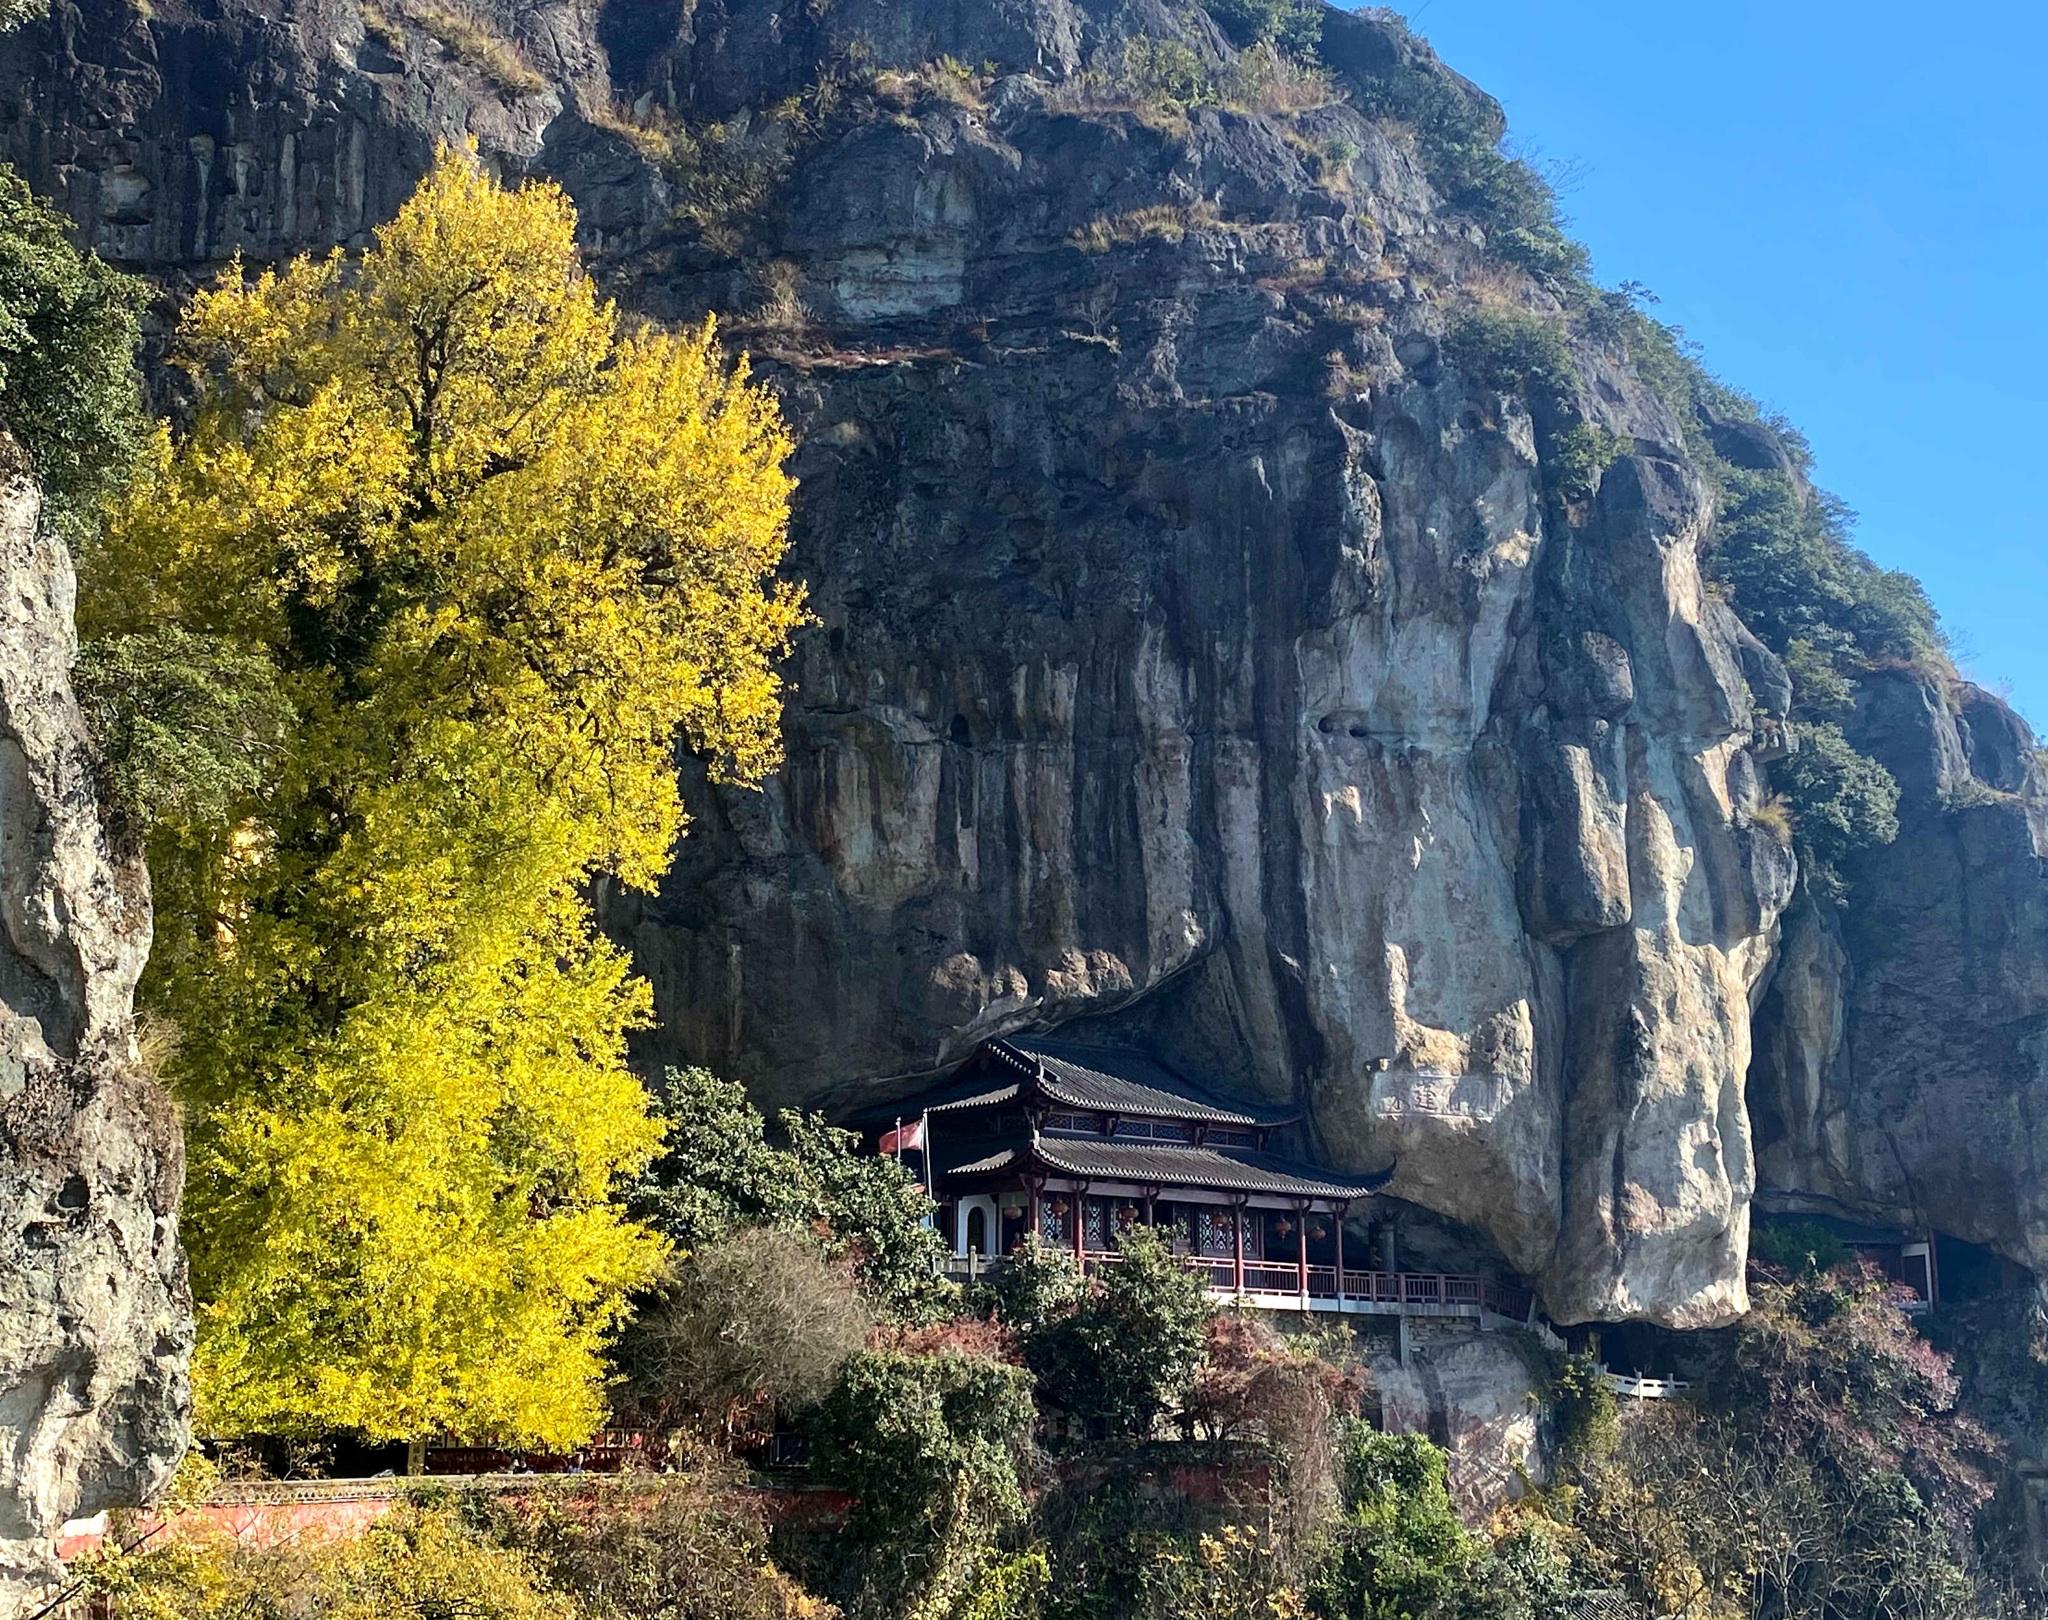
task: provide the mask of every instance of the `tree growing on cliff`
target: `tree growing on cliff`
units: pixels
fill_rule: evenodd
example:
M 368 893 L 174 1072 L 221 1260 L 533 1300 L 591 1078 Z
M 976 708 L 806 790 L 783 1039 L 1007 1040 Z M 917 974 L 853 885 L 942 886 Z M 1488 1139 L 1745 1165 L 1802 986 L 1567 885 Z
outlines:
M 750 1426 L 765 1425 L 780 1411 L 801 1410 L 827 1393 L 846 1358 L 862 1347 L 873 1318 L 848 1267 L 830 1263 L 802 1235 L 772 1226 L 743 1226 L 713 1238 L 690 1254 L 666 1289 L 643 1308 L 620 1347 L 620 1359 L 640 1411 L 668 1430 L 695 1423 L 729 1440 Z
M 951 1306 L 954 1289 L 935 1275 L 945 1247 L 935 1228 L 932 1199 L 897 1159 L 862 1153 L 857 1135 L 831 1126 L 818 1114 L 780 1110 L 772 1128 L 740 1086 L 696 1068 L 668 1071 L 656 1087 L 656 1104 L 666 1124 L 665 1148 L 631 1195 L 634 1216 L 682 1248 L 694 1249 L 739 1226 L 760 1224 L 803 1234 L 816 1241 L 830 1258 L 850 1264 L 875 1303 L 898 1320 L 928 1320 Z
M 846 1362 L 836 1385 L 811 1419 L 818 1474 L 855 1497 L 837 1553 L 839 1586 L 848 1593 L 850 1612 L 863 1617 L 948 1613 L 972 1582 L 1002 1532 L 1022 1521 L 1026 1506 L 1021 1475 L 1036 1417 L 1027 1373 L 988 1356 L 861 1351 Z
M 36 198 L 12 170 L 0 165 L 0 425 L 22 445 L 45 496 L 45 518 L 75 545 L 125 472 L 138 447 L 142 419 L 134 358 L 143 285 L 72 245 L 65 218 Z M 20 5 L 0 0 L 0 34 L 20 18 Z
M 1317 1612 L 1335 1620 L 1398 1620 L 1459 1613 L 1466 1593 L 1476 1590 L 1483 1574 L 1484 1543 L 1463 1528 L 1449 1492 L 1446 1454 L 1420 1435 L 1385 1435 L 1356 1420 L 1345 1426 L 1339 1451 L 1343 1511 L 1311 1581 Z
M 626 1033 L 649 1020 L 650 993 L 593 925 L 585 888 L 595 878 L 651 887 L 684 823 L 672 751 L 685 738 L 728 780 L 755 781 L 777 760 L 778 660 L 802 614 L 800 592 L 771 580 L 785 548 L 789 442 L 770 397 L 721 357 L 710 325 L 682 334 L 627 329 L 581 273 L 572 206 L 554 186 L 502 187 L 462 153 L 447 154 L 362 259 L 304 259 L 245 283 L 239 266 L 195 301 L 180 338 L 195 390 L 190 431 L 160 437 L 86 569 L 84 629 L 102 639 L 172 628 L 268 666 L 293 716 L 277 755 L 219 816 L 159 824 L 150 841 L 161 923 L 145 994 L 181 1034 L 168 1072 L 186 1112 L 191 1170 L 185 1217 L 202 1330 L 195 1364 L 199 1423 L 214 1433 L 348 1430 L 397 1439 L 443 1429 L 555 1446 L 580 1441 L 602 1416 L 600 1354 L 630 1295 L 659 1272 L 664 1243 L 624 1213 L 621 1190 L 657 1153 L 662 1131 L 625 1062 Z
M 1118 1238 L 1119 1262 L 1090 1284 L 1068 1309 L 1025 1330 L 1025 1356 L 1048 1403 L 1111 1439 L 1140 1440 L 1148 1437 L 1161 1417 L 1179 1408 L 1203 1362 L 1208 1323 L 1213 1313 L 1198 1277 L 1177 1262 L 1154 1232 L 1139 1226 Z

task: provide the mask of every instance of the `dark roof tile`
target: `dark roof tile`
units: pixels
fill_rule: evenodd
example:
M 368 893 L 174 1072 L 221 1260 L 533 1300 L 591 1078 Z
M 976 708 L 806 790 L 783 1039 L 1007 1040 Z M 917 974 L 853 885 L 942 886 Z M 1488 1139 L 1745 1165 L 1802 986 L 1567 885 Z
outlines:
M 941 1132 L 934 1135 L 935 1171 L 942 1177 L 995 1174 L 1035 1167 L 1057 1174 L 1089 1179 L 1307 1198 L 1350 1199 L 1378 1191 L 1391 1180 L 1392 1170 L 1364 1176 L 1339 1175 L 1251 1149 L 1052 1137 L 998 1141 L 968 1138 L 949 1148 Z
M 1008 1056 L 1016 1066 L 1035 1065 L 1041 1074 L 1040 1087 L 1049 1098 L 1066 1106 L 1133 1117 L 1152 1117 L 1269 1128 L 1295 1121 L 1299 1111 L 1232 1102 L 1215 1096 L 1147 1057 L 1027 1037 L 1015 1037 L 987 1043 L 1000 1057 Z

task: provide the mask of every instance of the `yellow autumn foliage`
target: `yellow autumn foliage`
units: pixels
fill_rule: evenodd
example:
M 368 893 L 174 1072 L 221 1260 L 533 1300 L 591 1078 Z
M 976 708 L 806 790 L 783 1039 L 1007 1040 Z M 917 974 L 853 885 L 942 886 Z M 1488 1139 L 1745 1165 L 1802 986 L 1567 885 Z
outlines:
M 623 1216 L 617 1193 L 657 1150 L 660 1131 L 624 1058 L 627 1033 L 650 1019 L 649 990 L 595 928 L 586 895 L 593 878 L 651 888 L 684 824 L 673 753 L 683 739 L 725 780 L 753 782 L 778 763 L 779 660 L 803 614 L 801 591 L 773 579 L 787 541 L 789 441 L 771 397 L 721 354 L 711 324 L 683 333 L 629 329 L 581 271 L 571 203 L 551 185 L 506 188 L 454 151 L 360 258 L 304 259 L 246 281 L 238 265 L 194 302 L 180 340 L 197 392 L 189 431 L 162 437 L 86 571 L 83 630 L 104 637 L 171 627 L 267 658 L 297 720 L 264 785 L 221 826 L 160 828 L 150 848 L 161 922 L 145 996 L 180 1032 L 168 1073 L 186 1116 L 190 1170 L 184 1221 L 202 1327 L 194 1374 L 202 1432 L 295 1434 L 347 1428 L 385 1439 L 444 1432 L 566 1447 L 601 1420 L 601 1352 L 631 1293 L 663 1265 L 661 1243 Z

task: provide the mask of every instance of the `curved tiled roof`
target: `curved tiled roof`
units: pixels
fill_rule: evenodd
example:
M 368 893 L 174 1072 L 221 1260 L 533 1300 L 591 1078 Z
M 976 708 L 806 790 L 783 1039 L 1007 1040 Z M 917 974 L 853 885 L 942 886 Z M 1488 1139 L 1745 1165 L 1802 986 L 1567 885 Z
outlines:
M 1345 1201 L 1377 1192 L 1391 1182 L 1393 1169 L 1364 1176 L 1339 1175 L 1248 1148 L 1040 1137 L 995 1143 L 970 1139 L 956 1145 L 957 1160 L 949 1163 L 944 1142 L 934 1145 L 941 1177 L 995 1174 L 1033 1168 L 1082 1179 Z
M 1139 1054 L 1096 1049 L 1028 1037 L 1014 1037 L 989 1041 L 985 1049 L 1020 1073 L 1034 1075 L 1039 1090 L 1050 1100 L 1068 1107 L 1132 1117 L 1151 1117 L 1269 1129 L 1298 1119 L 1299 1111 L 1230 1102 L 1194 1085 L 1164 1066 Z

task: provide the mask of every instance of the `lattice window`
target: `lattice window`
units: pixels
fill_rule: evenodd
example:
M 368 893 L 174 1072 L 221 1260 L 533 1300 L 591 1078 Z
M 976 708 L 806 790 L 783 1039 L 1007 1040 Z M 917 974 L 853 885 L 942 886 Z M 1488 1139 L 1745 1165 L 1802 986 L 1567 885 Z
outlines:
M 1100 1198 L 1088 1198 L 1083 1201 L 1085 1214 L 1084 1246 L 1091 1251 L 1103 1251 L 1109 1249 L 1107 1215 L 1108 1201 Z
M 1185 1143 L 1193 1139 L 1190 1127 L 1180 1122 L 1137 1119 L 1126 1119 L 1116 1122 L 1114 1133 L 1117 1137 L 1156 1140 Z
M 1198 1207 L 1196 1218 L 1196 1245 L 1199 1253 L 1211 1256 L 1232 1256 L 1236 1250 L 1233 1226 L 1234 1214 L 1229 1210 L 1206 1205 Z
M 1044 1199 L 1040 1206 L 1040 1238 L 1047 1243 L 1062 1246 L 1072 1242 L 1071 1205 L 1064 1199 Z

